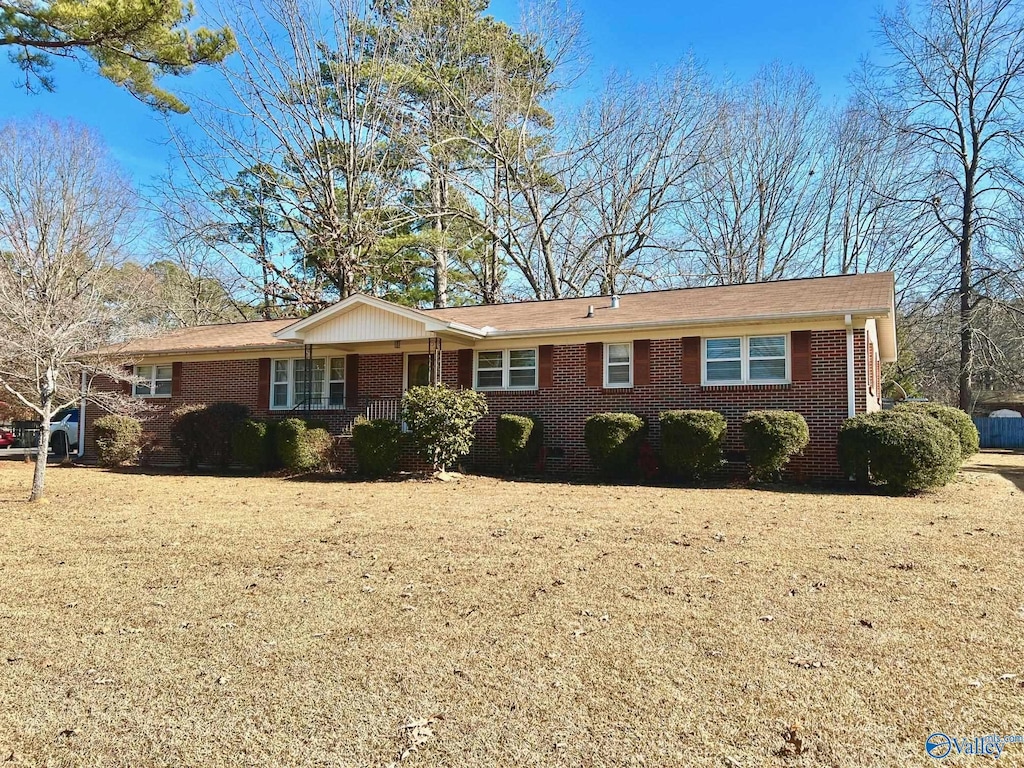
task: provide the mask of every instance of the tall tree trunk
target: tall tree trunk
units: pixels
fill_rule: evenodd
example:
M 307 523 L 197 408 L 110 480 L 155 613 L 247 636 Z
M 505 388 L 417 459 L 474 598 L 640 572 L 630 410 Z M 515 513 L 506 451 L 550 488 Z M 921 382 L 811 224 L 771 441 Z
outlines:
M 431 201 L 433 212 L 433 219 L 432 226 L 434 238 L 433 247 L 433 266 L 434 308 L 445 308 L 448 303 L 448 249 L 446 239 L 446 221 L 444 212 L 447 201 L 447 193 L 445 180 L 443 174 L 439 169 L 435 169 L 431 179 Z
M 959 407 L 968 413 L 972 410 L 973 336 L 972 297 L 972 250 L 973 228 L 974 179 L 972 173 L 969 169 L 965 181 L 959 249 L 960 263 L 960 275 L 958 291 L 960 302 L 960 359 L 959 382 Z

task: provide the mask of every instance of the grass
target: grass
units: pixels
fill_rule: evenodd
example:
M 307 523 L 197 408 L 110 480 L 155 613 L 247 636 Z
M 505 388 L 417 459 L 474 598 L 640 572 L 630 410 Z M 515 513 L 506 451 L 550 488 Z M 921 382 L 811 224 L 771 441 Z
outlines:
M 909 766 L 934 764 L 922 747 L 933 730 L 964 736 L 1021 732 L 1024 707 L 1024 455 L 984 454 L 948 489 L 912 498 L 735 489 L 698 490 L 519 483 L 491 479 L 363 484 L 129 474 L 82 468 L 53 468 L 48 505 L 24 504 L 31 468 L 17 462 L 0 462 L 0 764 L 107 766 L 251 765 L 432 766 Z M 781 735 L 796 721 L 805 751 L 796 756 Z M 1014 745 L 1002 759 L 1024 762 L 1024 745 Z

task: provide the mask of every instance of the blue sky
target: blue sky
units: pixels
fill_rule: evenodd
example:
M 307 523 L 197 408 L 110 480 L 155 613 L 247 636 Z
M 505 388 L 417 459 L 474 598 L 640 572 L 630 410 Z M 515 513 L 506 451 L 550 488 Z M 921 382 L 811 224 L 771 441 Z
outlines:
M 731 75 L 742 80 L 774 60 L 803 67 L 815 75 L 825 100 L 842 99 L 849 93 L 847 78 L 873 44 L 879 0 L 784 0 L 772 3 L 753 0 L 714 0 L 710 3 L 684 0 L 577 0 L 575 6 L 582 13 L 591 66 L 584 86 L 599 83 L 611 69 L 641 77 L 659 67 L 669 66 L 691 51 L 717 77 Z M 12 86 L 20 73 L 3 59 L 0 63 L 0 119 L 37 113 L 59 118 L 71 117 L 97 130 L 140 187 L 148 185 L 173 162 L 174 152 L 167 144 L 163 118 L 105 80 L 71 62 L 58 62 L 56 69 L 57 93 L 30 96 Z M 215 78 L 195 74 L 180 83 L 169 79 L 170 88 L 179 92 L 202 88 Z M 491 12 L 512 22 L 517 18 L 517 0 L 493 0 Z M 174 115 L 170 120 L 188 120 Z

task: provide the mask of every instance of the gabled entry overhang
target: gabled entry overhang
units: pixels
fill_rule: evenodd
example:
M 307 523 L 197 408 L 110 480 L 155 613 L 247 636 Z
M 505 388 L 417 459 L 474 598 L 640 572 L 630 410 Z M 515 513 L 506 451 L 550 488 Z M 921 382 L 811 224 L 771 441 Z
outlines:
M 485 336 L 484 330 L 453 321 L 445 320 L 414 309 L 395 304 L 372 296 L 357 294 L 301 320 L 273 334 L 277 339 L 310 345 L 372 343 L 443 337 L 453 338 L 470 343 Z

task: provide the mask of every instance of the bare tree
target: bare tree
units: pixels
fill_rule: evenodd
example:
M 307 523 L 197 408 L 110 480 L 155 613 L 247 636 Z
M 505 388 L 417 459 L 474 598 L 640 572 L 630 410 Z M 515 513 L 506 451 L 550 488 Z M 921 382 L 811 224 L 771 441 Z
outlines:
M 987 278 L 978 268 L 979 242 L 988 233 L 994 242 L 996 229 L 1006 225 L 1006 206 L 1021 196 L 1016 162 L 1024 148 L 1021 104 L 1024 97 L 1024 17 L 1018 4 L 1008 0 L 926 0 L 913 7 L 903 4 L 894 13 L 881 16 L 881 39 L 889 63 L 874 68 L 866 92 L 884 107 L 879 113 L 896 115 L 892 128 L 908 135 L 929 159 L 928 177 L 920 179 L 918 199 L 930 206 L 936 222 L 945 235 L 951 257 L 950 280 L 940 288 L 939 301 L 947 291 L 957 297 L 959 308 L 957 337 L 959 341 L 958 399 L 961 409 L 971 409 L 976 337 L 975 311 L 978 301 L 978 280 Z
M 183 131 L 173 131 L 192 185 L 205 195 L 213 222 L 219 222 L 219 243 L 256 292 L 276 301 L 315 309 L 354 290 L 379 244 L 409 221 L 397 214 L 403 189 L 396 155 L 404 151 L 404 130 L 386 74 L 389 26 L 379 23 L 373 3 L 356 0 L 338 0 L 328 3 L 288 0 L 263 6 L 244 1 L 225 12 L 238 36 L 239 54 L 222 67 L 228 98 L 194 98 L 192 114 L 202 139 L 193 142 Z M 257 236 L 238 238 L 239 227 L 252 227 L 254 220 L 264 228 Z M 203 236 L 216 236 L 218 228 L 210 226 Z
M 697 271 L 703 271 L 705 280 L 723 284 L 764 281 L 805 274 L 814 269 L 808 249 L 821 220 L 818 177 L 824 148 L 824 116 L 813 80 L 804 72 L 775 64 L 762 71 L 745 87 L 724 92 L 710 148 L 710 161 L 701 166 L 693 202 L 682 211 L 682 223 L 696 253 Z
M 132 296 L 119 278 L 117 267 L 129 240 L 136 201 L 131 186 L 90 132 L 72 124 L 39 121 L 31 123 L 8 123 L 0 128 L 0 373 L 0 387 L 40 417 L 41 428 L 30 500 L 43 497 L 51 418 L 58 410 L 78 404 L 84 395 L 110 409 L 124 410 L 130 403 L 120 395 L 91 390 L 91 382 L 98 374 L 118 380 L 127 379 L 121 361 L 101 350 L 131 334 Z

